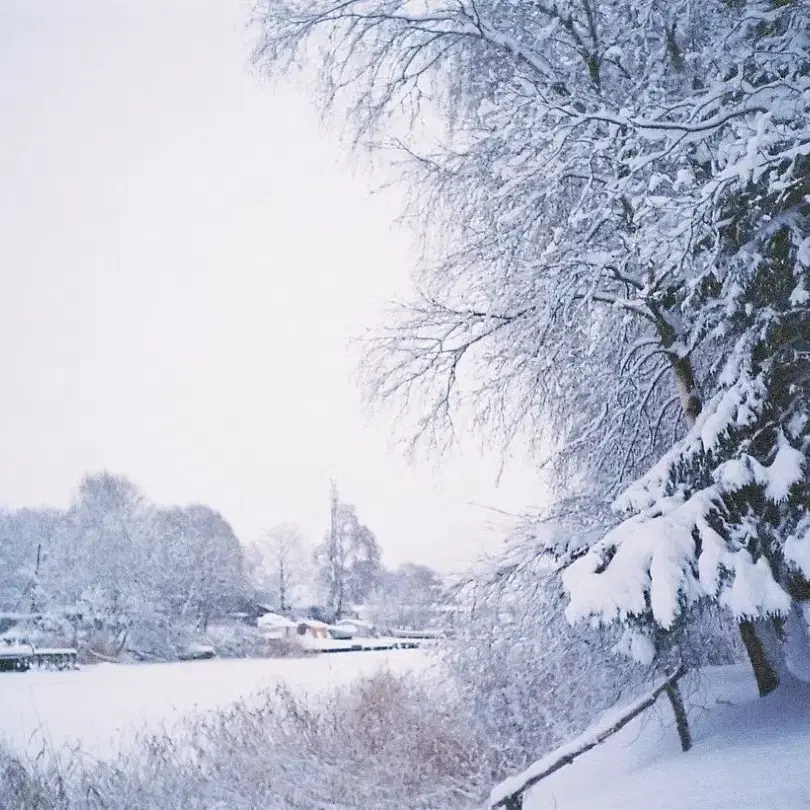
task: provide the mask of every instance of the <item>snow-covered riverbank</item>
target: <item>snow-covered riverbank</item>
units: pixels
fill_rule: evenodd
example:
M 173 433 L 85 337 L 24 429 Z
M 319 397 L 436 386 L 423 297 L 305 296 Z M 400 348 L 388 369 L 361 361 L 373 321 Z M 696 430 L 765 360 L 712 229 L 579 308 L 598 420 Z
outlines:
M 100 757 L 127 745 L 139 730 L 154 731 L 174 725 L 180 719 L 220 708 L 282 683 L 299 692 L 311 693 L 349 682 L 358 676 L 387 668 L 398 673 L 427 666 L 425 653 L 414 650 L 389 651 L 316 656 L 294 659 L 263 659 L 215 660 L 161 664 L 102 664 L 71 672 L 6 673 L 0 677 L 0 735 L 18 752 L 34 756 L 44 749 L 57 752 L 68 746 L 80 745 L 84 752 Z
M 765 698 L 758 698 L 750 666 L 711 667 L 689 678 L 684 687 L 690 707 L 694 746 L 687 754 L 681 752 L 669 707 L 664 700 L 605 742 L 541 782 L 527 794 L 523 810 L 685 810 L 690 807 L 705 810 L 804 810 L 810 806 L 810 776 L 807 765 L 810 754 L 810 718 L 806 710 L 810 697 L 810 687 L 797 682 Z

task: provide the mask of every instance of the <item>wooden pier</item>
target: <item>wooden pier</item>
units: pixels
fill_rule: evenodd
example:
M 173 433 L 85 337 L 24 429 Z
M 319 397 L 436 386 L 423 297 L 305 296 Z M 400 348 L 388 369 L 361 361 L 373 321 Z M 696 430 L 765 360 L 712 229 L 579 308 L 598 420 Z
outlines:
M 0 647 L 0 672 L 24 672 L 33 668 L 38 669 L 72 670 L 78 668 L 77 655 L 77 650 L 73 648 L 36 648 L 29 646 L 15 646 L 4 648 Z

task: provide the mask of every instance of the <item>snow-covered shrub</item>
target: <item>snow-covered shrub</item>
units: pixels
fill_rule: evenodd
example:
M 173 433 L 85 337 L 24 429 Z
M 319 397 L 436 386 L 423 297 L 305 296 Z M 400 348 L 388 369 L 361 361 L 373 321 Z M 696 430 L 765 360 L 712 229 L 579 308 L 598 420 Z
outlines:
M 130 627 L 126 641 L 125 650 L 127 657 L 139 660 L 167 661 L 176 659 L 181 651 L 194 640 L 195 634 L 194 627 L 187 623 L 181 623 L 162 612 L 142 610 Z
M 484 783 L 477 775 L 487 772 L 487 741 L 476 736 L 462 705 L 447 684 L 435 676 L 393 675 L 387 671 L 358 680 L 350 689 L 337 689 L 314 710 L 287 691 L 280 694 L 286 708 L 285 745 L 312 758 L 313 763 L 342 761 L 342 768 L 352 774 L 351 781 L 372 781 L 378 792 L 384 783 L 390 796 L 412 794 L 419 803 L 428 796 L 445 794 L 448 802 L 456 792 L 470 790 Z
M 590 530 L 582 523 L 575 527 L 527 520 L 510 539 L 510 547 L 500 559 L 487 565 L 458 587 L 456 628 L 440 656 L 460 690 L 461 700 L 476 719 L 477 732 L 491 742 L 497 768 L 501 773 L 523 767 L 528 761 L 584 730 L 599 713 L 619 701 L 643 691 L 651 678 L 682 663 L 692 668 L 740 661 L 743 654 L 734 622 L 728 613 L 708 605 L 695 606 L 688 617 L 660 648 L 658 658 L 633 663 L 620 654 L 641 640 L 619 629 L 569 623 L 566 613 L 568 598 L 545 550 L 556 542 L 571 548 L 581 534 Z
M 261 657 L 277 657 L 282 651 L 282 644 L 275 649 L 272 645 L 268 645 L 259 628 L 240 623 L 226 623 L 218 622 L 210 624 L 205 633 L 195 633 L 194 641 L 213 646 L 218 656 L 230 658 Z
M 566 600 L 555 573 L 539 558 L 528 553 L 507 559 L 463 586 L 459 594 L 460 610 L 456 630 L 441 658 L 460 689 L 462 702 L 475 719 L 480 734 L 491 742 L 498 772 L 503 773 L 525 766 L 531 759 L 584 729 L 597 714 L 640 686 L 648 672 L 641 666 L 629 666 L 610 651 L 616 640 L 606 634 L 570 626 L 564 615 Z
M 164 810 L 168 808 L 298 810 L 303 807 L 327 810 L 470 810 L 480 807 L 493 779 L 488 741 L 477 734 L 468 710 L 454 699 L 446 682 L 437 676 L 380 673 L 323 695 L 320 700 L 299 697 L 284 687 L 157 735 L 141 738 L 133 750 L 110 761 L 97 762 L 79 755 L 55 767 L 44 758 L 28 763 L 0 753 L 0 808 L 59 808 L 63 810 Z
M 52 762 L 47 762 L 40 758 L 35 762 L 26 762 L 11 751 L 4 744 L 0 744 L 0 810 L 52 810 L 63 807 L 67 808 L 71 806 L 63 788 L 63 773 L 60 767 Z

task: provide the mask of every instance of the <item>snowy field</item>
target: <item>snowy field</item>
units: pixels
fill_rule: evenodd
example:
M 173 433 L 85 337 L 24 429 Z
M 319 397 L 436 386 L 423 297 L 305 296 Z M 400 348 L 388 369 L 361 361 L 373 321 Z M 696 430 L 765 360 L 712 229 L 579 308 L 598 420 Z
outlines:
M 311 694 L 330 687 L 348 684 L 356 677 L 386 668 L 396 673 L 426 667 L 426 655 L 416 650 L 397 650 L 388 652 L 349 653 L 294 659 L 264 659 L 214 660 L 160 664 L 101 664 L 70 672 L 48 672 L 6 673 L 0 675 L 2 706 L 0 713 L 0 733 L 17 752 L 35 756 L 44 750 L 56 752 L 77 745 L 92 756 L 103 757 L 129 743 L 138 731 L 155 731 L 174 726 L 180 719 L 223 707 L 281 683 L 300 693 Z

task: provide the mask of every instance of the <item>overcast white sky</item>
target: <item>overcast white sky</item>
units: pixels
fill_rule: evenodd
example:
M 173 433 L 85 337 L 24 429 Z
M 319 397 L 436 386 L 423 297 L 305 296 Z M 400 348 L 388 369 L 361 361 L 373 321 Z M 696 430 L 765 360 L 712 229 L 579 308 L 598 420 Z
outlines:
M 470 501 L 515 511 L 543 501 L 542 486 L 526 467 L 511 466 L 496 490 L 494 463 L 468 453 L 431 465 L 410 466 L 389 448 L 389 425 L 369 425 L 349 376 L 353 367 L 345 343 L 407 287 L 408 241 L 389 226 L 397 209 L 368 193 L 369 179 L 351 174 L 334 134 L 322 131 L 302 87 L 260 84 L 248 69 L 249 41 L 241 0 L 1 0 L 0 14 L 0 503 L 10 506 L 65 503 L 83 472 L 105 468 L 128 475 L 152 498 L 167 503 L 204 502 L 221 511 L 246 543 L 277 521 L 298 521 L 311 541 L 318 540 L 326 525 L 330 476 L 379 537 L 390 565 L 410 558 L 447 569 L 475 554 L 486 540 L 479 527 L 487 515 Z

